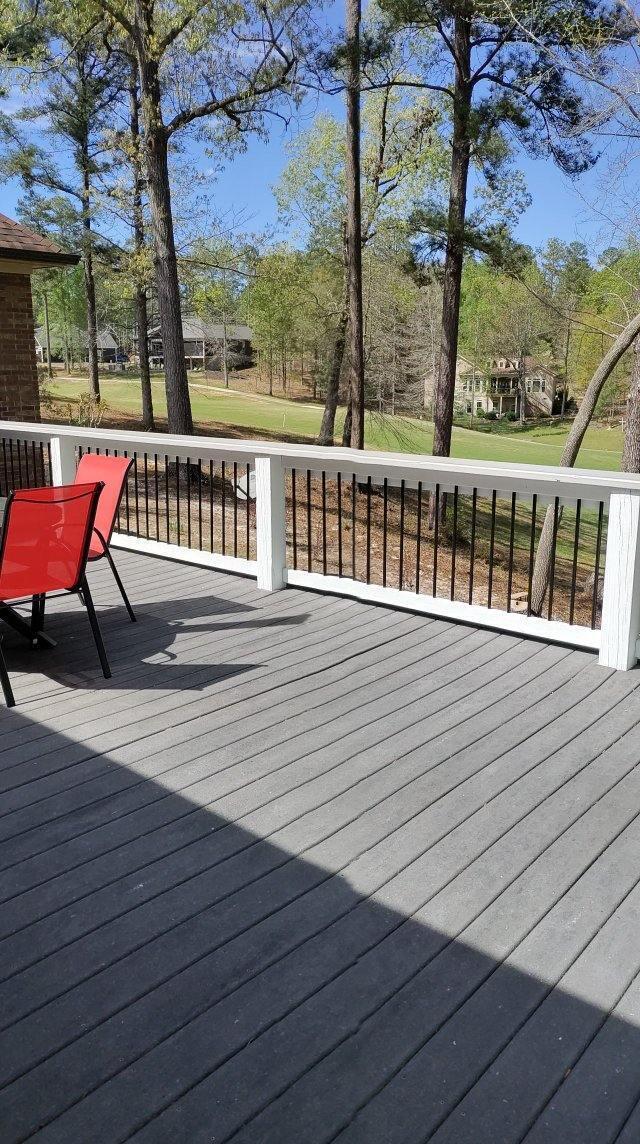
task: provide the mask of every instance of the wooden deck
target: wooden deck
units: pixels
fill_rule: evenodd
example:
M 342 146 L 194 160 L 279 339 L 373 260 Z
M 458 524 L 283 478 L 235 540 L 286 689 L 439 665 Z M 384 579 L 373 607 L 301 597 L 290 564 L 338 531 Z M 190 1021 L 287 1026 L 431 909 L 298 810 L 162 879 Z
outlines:
M 54 603 L 48 630 L 61 641 L 55 652 L 33 652 L 8 633 L 4 643 L 19 706 L 2 713 L 1 768 L 0 1134 L 3 1144 L 26 1140 L 72 1144 L 240 1142 L 244 1144 L 516 1144 L 638 1144 L 640 1132 L 640 672 L 612 674 L 589 654 L 294 589 L 264 596 L 250 580 L 122 553 L 119 561 L 140 619 L 130 626 L 104 566 L 91 572 L 115 677 L 103 682 L 78 603 Z

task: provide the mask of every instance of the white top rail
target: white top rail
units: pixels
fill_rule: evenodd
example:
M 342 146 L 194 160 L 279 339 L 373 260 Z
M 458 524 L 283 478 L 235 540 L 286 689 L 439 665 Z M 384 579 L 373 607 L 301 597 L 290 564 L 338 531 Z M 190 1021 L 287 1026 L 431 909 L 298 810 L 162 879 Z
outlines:
M 530 495 L 535 493 L 547 500 L 557 497 L 564 502 L 586 501 L 607 503 L 612 493 L 640 494 L 640 475 L 608 471 L 453 458 L 438 458 L 422 455 L 254 440 L 240 440 L 203 436 L 188 436 L 52 424 L 0 421 L 0 437 L 47 441 L 53 438 L 63 438 L 74 444 L 106 449 L 134 449 L 182 460 L 218 458 L 253 462 L 257 456 L 280 458 L 286 468 L 372 478 L 375 483 L 399 484 L 403 479 L 409 488 L 421 482 L 429 489 L 439 484 L 444 491 L 454 487 Z

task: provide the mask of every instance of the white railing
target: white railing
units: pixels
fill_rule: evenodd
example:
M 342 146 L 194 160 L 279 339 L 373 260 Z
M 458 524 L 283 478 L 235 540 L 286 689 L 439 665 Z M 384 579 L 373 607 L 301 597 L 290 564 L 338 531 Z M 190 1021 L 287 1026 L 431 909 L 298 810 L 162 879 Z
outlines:
M 80 450 L 135 454 L 135 510 L 138 518 L 141 494 L 146 533 L 138 519 L 114 533 L 114 546 L 256 576 L 259 587 L 272 592 L 290 584 L 333 592 L 599 651 L 600 664 L 625 670 L 636 663 L 640 630 L 640 476 L 587 470 L 450 459 L 267 442 L 179 436 L 54 425 L 0 422 L 0 478 L 5 485 L 40 477 L 35 458 L 30 471 L 31 450 L 41 449 L 41 469 L 54 484 L 73 481 Z M 550 598 L 547 618 L 512 607 L 513 587 L 528 580 L 529 603 L 536 531 L 548 506 L 554 514 L 554 553 L 565 511 L 575 543 L 565 540 L 563 600 L 570 618 L 557 618 Z M 581 529 L 588 532 L 594 551 L 592 605 L 578 594 L 577 583 L 583 557 Z M 439 549 L 437 511 L 422 515 L 423 493 L 432 501 L 446 495 L 453 533 Z M 491 591 L 499 579 L 507 603 L 497 607 Z M 387 582 L 388 548 L 393 547 L 394 588 Z M 233 543 L 225 542 L 225 511 L 231 511 Z M 486 534 L 480 556 L 475 522 L 483 520 Z M 422 561 L 428 546 L 431 562 L 428 593 Z M 464 544 L 458 540 L 457 512 L 466 519 Z M 179 518 L 188 506 L 186 543 Z M 239 478 L 250 470 L 256 486 Z M 249 507 L 246 492 L 255 493 L 255 507 Z M 496 505 L 507 506 L 501 520 Z M 412 574 L 405 572 L 411 551 Z M 304 547 L 306 568 L 298 556 Z M 451 591 L 442 591 L 443 577 Z M 605 547 L 603 523 L 607 519 Z

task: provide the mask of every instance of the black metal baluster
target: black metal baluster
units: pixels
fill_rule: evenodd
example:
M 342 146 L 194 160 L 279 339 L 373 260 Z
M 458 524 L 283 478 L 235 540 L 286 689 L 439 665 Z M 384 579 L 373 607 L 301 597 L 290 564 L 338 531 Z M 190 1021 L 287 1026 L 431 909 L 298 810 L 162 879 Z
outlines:
M 181 539 L 181 522 L 180 499 L 180 458 L 176 456 L 175 472 L 176 470 L 176 517 L 177 543 L 180 547 Z
M 139 499 L 138 476 L 138 456 L 137 451 L 134 451 L 134 461 L 133 465 L 134 481 L 135 510 L 136 530 L 136 535 L 140 537 L 140 518 Z
M 187 505 L 186 503 L 187 515 L 187 547 L 191 549 L 192 543 L 192 527 L 191 482 L 191 464 L 190 457 L 188 457 L 186 463 Z
M 435 487 L 435 506 L 434 525 L 433 548 L 433 565 L 432 588 L 432 596 L 437 596 L 437 579 L 438 557 L 439 529 L 440 501 L 440 486 L 438 482 Z
M 351 488 L 352 496 L 351 514 L 352 518 L 351 552 L 352 560 L 352 576 L 355 581 L 357 579 L 356 556 L 356 497 L 357 489 L 356 476 L 354 472 L 352 476 Z
M 599 591 L 600 563 L 601 555 L 602 531 L 604 508 L 604 503 L 600 501 L 599 505 L 596 541 L 596 548 L 594 564 L 594 583 L 592 597 L 591 620 L 591 628 L 595 629 L 597 625 L 597 614 Z
M 47 486 L 46 472 L 44 458 L 44 447 L 42 442 L 38 442 L 38 463 L 40 471 L 40 476 L 39 478 L 43 486 Z
M 422 482 L 419 480 L 417 488 L 417 508 L 416 531 L 416 554 L 415 577 L 415 591 L 418 595 L 420 588 L 420 570 L 422 515 Z
M 367 481 L 366 508 L 366 583 L 369 584 L 371 580 L 371 495 L 372 487 L 371 476 L 368 476 Z
M 13 441 L 10 441 L 9 446 L 10 469 L 11 471 L 11 485 L 14 490 L 17 486 L 15 472 L 14 452 L 14 448 Z
M 6 439 L 2 438 L 3 467 L 4 473 L 2 491 L 3 495 L 7 495 L 9 491 L 9 480 L 7 462 L 7 458 Z
M 214 551 L 214 469 L 213 460 L 210 458 L 209 465 L 209 506 L 210 516 L 209 529 L 210 551 L 212 554 Z
M 130 470 L 128 471 L 124 489 L 125 499 L 125 510 L 126 530 L 129 535 L 130 532 L 130 495 L 129 491 L 130 475 Z M 128 459 L 128 451 L 124 449 L 124 457 Z
M 382 549 L 382 586 L 386 588 L 387 580 L 387 559 L 388 537 L 388 479 L 384 477 L 383 486 L 383 526 Z
M 148 456 L 145 450 L 144 455 L 144 486 L 145 514 L 146 536 L 149 540 L 149 498 L 148 475 Z
M 549 584 L 548 613 L 548 620 L 552 619 L 554 591 L 555 586 L 556 556 L 557 541 L 559 518 L 559 499 L 557 496 L 554 500 L 553 531 L 551 561 L 551 572 Z
M 487 594 L 487 607 L 492 608 L 493 580 L 495 541 L 496 509 L 497 495 L 497 491 L 493 489 L 492 498 L 490 539 L 489 556 L 488 591 Z
M 530 538 L 529 565 L 527 599 L 527 615 L 531 615 L 532 590 L 535 552 L 536 528 L 537 500 L 537 495 L 535 492 L 532 497 L 532 510 L 531 515 Z
M 38 484 L 37 459 L 36 442 L 32 441 L 31 455 L 32 463 L 32 479 L 34 484 L 37 485 Z
M 293 561 L 293 569 L 297 570 L 298 565 L 297 552 L 297 502 L 296 479 L 296 469 L 292 468 L 291 472 L 292 492 L 292 539 Z
M 457 532 L 458 510 L 458 503 L 459 495 L 458 486 L 454 486 L 453 507 L 453 528 L 452 541 L 451 564 L 450 595 L 451 600 L 455 600 L 456 559 L 457 553 Z
M 471 528 L 470 547 L 469 586 L 468 603 L 473 605 L 474 572 L 475 570 L 475 553 L 476 535 L 477 513 L 477 488 L 474 487 L 472 491 Z
M 513 573 L 514 549 L 515 527 L 516 504 L 517 494 L 513 491 L 511 499 L 510 533 L 509 538 L 509 552 L 506 608 L 507 612 L 511 612 L 511 601 Z
M 234 490 L 233 507 L 233 553 L 234 557 L 238 557 L 238 498 L 237 494 L 238 488 L 237 463 L 235 460 L 233 463 L 233 486 Z
M 306 505 L 307 527 L 307 570 L 311 573 L 312 567 L 312 536 L 311 513 L 311 471 L 307 468 L 306 481 L 306 495 L 307 501 Z
M 323 469 L 321 477 L 322 516 L 322 555 L 323 575 L 327 576 L 327 535 L 326 504 L 326 474 Z
M 249 494 L 250 490 L 250 466 L 247 462 L 246 469 L 246 491 L 245 514 L 246 542 L 245 546 L 246 558 L 248 561 L 250 557 L 250 498 Z
M 343 570 L 343 543 L 342 520 L 342 481 L 340 472 L 337 473 L 337 519 L 338 541 L 338 576 L 342 578 Z
M 26 483 L 23 476 L 21 442 L 18 438 L 15 445 L 17 456 L 17 461 L 19 478 L 20 486 L 21 488 L 25 487 L 25 483 Z
M 403 587 L 404 571 L 404 534 L 405 512 L 405 482 L 403 478 L 401 482 L 400 499 L 400 519 L 399 556 L 398 586 L 401 591 Z
M 198 482 L 198 547 L 199 551 L 202 551 L 202 528 L 203 524 L 202 505 L 202 462 L 201 458 L 198 458 L 197 466 Z
M 572 625 L 574 621 L 575 605 L 576 585 L 578 559 L 581 509 L 581 501 L 579 498 L 576 503 L 576 516 L 574 538 L 574 547 L 572 567 L 572 575 L 569 608 L 569 623 Z
M 166 533 L 166 537 L 167 543 L 170 543 L 170 483 L 169 460 L 168 455 L 164 455 L 164 479 L 165 501 Z
M 221 463 L 221 479 L 222 483 L 221 500 L 221 545 L 222 555 L 226 554 L 226 465 L 224 459 Z
M 160 541 L 160 530 L 159 526 L 160 522 L 159 513 L 159 488 L 158 465 L 158 455 L 154 451 L 154 492 L 155 514 L 155 523 L 156 541 Z

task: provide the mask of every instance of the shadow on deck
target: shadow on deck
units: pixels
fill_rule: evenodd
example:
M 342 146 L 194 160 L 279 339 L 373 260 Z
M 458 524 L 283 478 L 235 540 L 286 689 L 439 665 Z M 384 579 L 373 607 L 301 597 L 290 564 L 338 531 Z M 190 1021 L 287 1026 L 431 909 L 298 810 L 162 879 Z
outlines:
M 640 884 L 637 857 L 640 844 L 640 675 L 604 671 L 585 653 L 295 590 L 264 597 L 250 581 L 124 554 L 120 561 L 141 621 L 129 626 L 103 569 L 92 572 L 115 677 L 103 682 L 76 605 L 58 604 L 49 629 L 62 641 L 55 653 L 32 653 L 5 641 L 19 707 L 2 714 L 0 848 L 2 911 L 0 918 L 0 1119 L 3 1141 L 242 1141 L 248 1144 L 409 1144 L 432 1140 L 454 1144 L 635 1142 L 640 1138 Z

